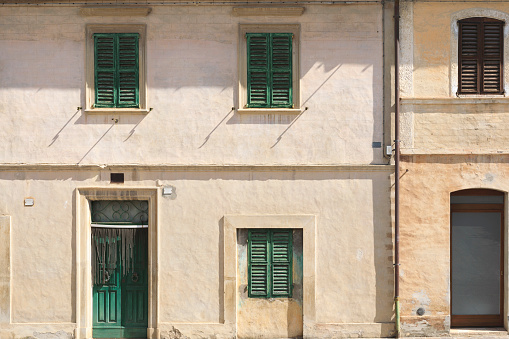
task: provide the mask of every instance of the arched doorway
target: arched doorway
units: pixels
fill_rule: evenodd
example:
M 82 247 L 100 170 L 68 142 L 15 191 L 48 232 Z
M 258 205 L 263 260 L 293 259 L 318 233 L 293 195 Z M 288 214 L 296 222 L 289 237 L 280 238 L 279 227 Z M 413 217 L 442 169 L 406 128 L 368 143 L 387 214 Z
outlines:
M 451 211 L 451 232 L 450 236 L 451 256 L 451 326 L 458 327 L 478 327 L 503 326 L 503 285 L 504 277 L 503 272 L 504 226 L 504 192 L 485 189 L 469 189 L 451 193 L 450 207 Z

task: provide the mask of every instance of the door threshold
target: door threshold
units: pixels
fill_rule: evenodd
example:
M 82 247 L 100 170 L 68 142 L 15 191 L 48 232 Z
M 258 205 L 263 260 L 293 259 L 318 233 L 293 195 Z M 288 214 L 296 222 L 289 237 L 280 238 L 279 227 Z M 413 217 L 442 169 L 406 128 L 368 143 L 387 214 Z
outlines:
M 450 328 L 450 335 L 454 337 L 456 336 L 461 337 L 475 337 L 498 336 L 507 336 L 508 332 L 505 328 L 501 327 L 460 327 L 456 328 Z

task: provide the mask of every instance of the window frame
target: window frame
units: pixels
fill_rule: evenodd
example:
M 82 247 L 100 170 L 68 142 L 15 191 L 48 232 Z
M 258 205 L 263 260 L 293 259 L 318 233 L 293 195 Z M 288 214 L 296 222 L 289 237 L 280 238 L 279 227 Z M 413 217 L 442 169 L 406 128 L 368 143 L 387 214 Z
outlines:
M 293 292 L 293 229 L 278 229 L 280 228 L 262 229 L 257 228 L 253 229 L 248 229 L 248 256 L 247 260 L 248 268 L 248 298 L 261 298 L 265 299 L 272 298 L 292 298 Z M 267 260 L 253 260 L 251 255 L 252 251 L 252 232 L 264 233 L 267 234 Z M 278 264 L 288 266 L 288 293 L 274 293 L 274 265 Z M 274 232 L 286 232 L 289 234 L 288 251 L 288 260 L 277 260 L 274 256 Z M 252 267 L 255 265 L 265 265 L 266 267 L 265 273 L 266 277 L 267 287 L 265 294 L 253 293 L 252 288 Z
M 90 113 L 149 113 L 147 102 L 146 59 L 146 25 L 142 24 L 119 24 L 111 25 L 95 24 L 86 26 L 86 69 L 85 112 Z M 138 107 L 95 107 L 95 51 L 94 34 L 98 33 L 108 34 L 131 33 L 138 33 L 138 95 Z
M 500 20 L 505 22 L 503 41 L 504 46 L 503 69 L 503 88 L 505 92 L 509 87 L 509 14 L 501 11 L 489 8 L 468 8 L 452 13 L 450 17 L 450 34 L 451 40 L 450 49 L 449 86 L 449 97 L 482 99 L 501 98 L 507 97 L 507 93 L 499 94 L 460 94 L 458 90 L 459 88 L 458 70 L 459 66 L 459 26 L 458 22 L 463 19 L 477 17 L 482 17 Z M 413 90 L 412 83 L 408 83 L 408 91 L 410 94 Z M 411 53 L 407 56 L 409 60 L 409 64 L 413 64 Z
M 238 76 L 238 98 L 237 113 L 283 114 L 297 114 L 301 113 L 300 93 L 300 24 L 241 24 L 239 25 Z M 248 99 L 248 94 L 247 77 L 248 73 L 247 60 L 247 42 L 246 33 L 289 33 L 293 34 L 292 45 L 292 103 L 293 107 L 288 108 L 280 107 L 247 107 Z
M 482 96 L 491 95 L 502 95 L 505 93 L 504 84 L 504 31 L 505 21 L 492 18 L 475 16 L 477 17 L 470 17 L 458 20 L 458 95 L 478 95 Z M 500 81 L 498 85 L 500 87 L 500 91 L 496 92 L 492 91 L 486 91 L 484 84 L 484 68 L 483 66 L 486 61 L 497 61 L 496 58 L 484 55 L 484 48 L 486 41 L 484 35 L 485 23 L 490 23 L 500 25 L 501 34 L 499 44 L 500 53 L 499 58 Z M 476 82 L 477 91 L 469 91 L 464 89 L 465 85 L 462 81 L 462 63 L 467 60 L 476 61 L 477 67 L 477 73 Z M 477 48 L 476 55 L 463 55 L 463 41 L 462 36 L 463 32 L 462 25 L 473 25 L 477 26 L 476 31 L 476 42 Z

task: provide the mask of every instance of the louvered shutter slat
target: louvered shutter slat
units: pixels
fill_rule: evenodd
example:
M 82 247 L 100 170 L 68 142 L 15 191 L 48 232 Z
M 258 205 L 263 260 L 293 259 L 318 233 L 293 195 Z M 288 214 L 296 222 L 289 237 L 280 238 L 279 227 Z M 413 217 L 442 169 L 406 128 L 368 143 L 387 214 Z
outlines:
M 259 264 L 252 264 L 250 271 L 250 279 L 251 283 L 250 288 L 250 294 L 254 296 L 267 296 L 268 291 L 267 286 L 268 288 L 267 275 L 267 265 Z
M 95 54 L 95 106 L 100 107 L 112 107 L 115 105 L 116 93 L 115 88 L 116 84 L 115 73 L 115 41 L 114 36 L 110 35 L 94 34 Z
M 138 106 L 139 99 L 138 72 L 138 34 L 123 34 L 118 36 L 118 82 L 119 86 L 118 103 L 118 107 L 134 107 Z
M 462 44 L 461 53 L 462 56 L 478 56 L 478 35 L 479 25 L 475 23 L 465 23 L 461 25 L 461 40 Z
M 463 60 L 461 67 L 461 91 L 465 93 L 477 93 L 478 89 L 478 73 L 477 60 Z
M 248 98 L 247 103 L 248 107 L 269 107 L 269 62 L 269 37 L 267 34 L 249 33 L 247 37 L 248 58 L 247 63 L 248 68 L 247 81 L 247 92 Z
M 271 36 L 271 77 L 272 81 L 271 88 L 271 107 L 292 107 L 292 33 L 273 33 Z
M 273 264 L 272 269 L 272 284 L 273 288 L 272 293 L 275 296 L 289 296 L 290 294 L 291 282 L 291 278 L 290 273 L 289 264 L 284 264 L 276 263 L 278 264 Z

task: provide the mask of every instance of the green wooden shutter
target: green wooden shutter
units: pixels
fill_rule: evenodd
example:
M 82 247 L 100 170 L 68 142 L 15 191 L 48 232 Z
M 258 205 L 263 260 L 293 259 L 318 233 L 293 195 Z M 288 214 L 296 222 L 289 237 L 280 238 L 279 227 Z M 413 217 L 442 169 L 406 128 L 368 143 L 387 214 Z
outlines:
M 94 34 L 95 54 L 95 107 L 114 107 L 116 102 L 116 59 L 115 61 L 116 56 L 115 49 L 116 49 L 115 36 L 111 34 Z
M 292 260 L 292 230 L 272 230 L 271 245 L 272 262 L 271 293 L 273 297 L 291 297 L 292 287 L 292 276 L 291 272 Z
M 271 36 L 271 107 L 292 107 L 292 33 L 273 33 Z
M 265 230 L 250 230 L 248 234 L 248 260 L 249 288 L 248 290 L 249 296 L 258 297 L 267 297 L 269 292 L 268 286 L 269 286 L 268 276 L 269 268 L 269 233 Z
M 293 102 L 292 95 L 292 33 L 246 33 L 247 45 L 247 67 L 248 71 L 247 78 L 247 107 L 265 108 L 270 107 L 279 108 L 286 107 L 292 107 Z
M 288 229 L 257 229 L 248 231 L 248 291 L 249 297 L 291 297 L 292 293 L 292 257 L 293 231 Z
M 118 84 L 118 98 L 117 107 L 139 107 L 139 78 L 138 53 L 139 49 L 138 42 L 139 39 L 138 34 L 117 34 L 118 44 L 118 66 L 117 70 Z
M 94 35 L 95 49 L 95 107 L 139 107 L 139 35 L 136 33 L 105 34 L 99 33 Z
M 246 35 L 247 41 L 247 93 L 248 98 L 247 103 L 247 107 L 270 107 L 269 88 L 270 79 L 269 78 L 270 74 L 269 69 L 270 62 L 269 57 L 269 34 L 257 33 L 249 33 Z

